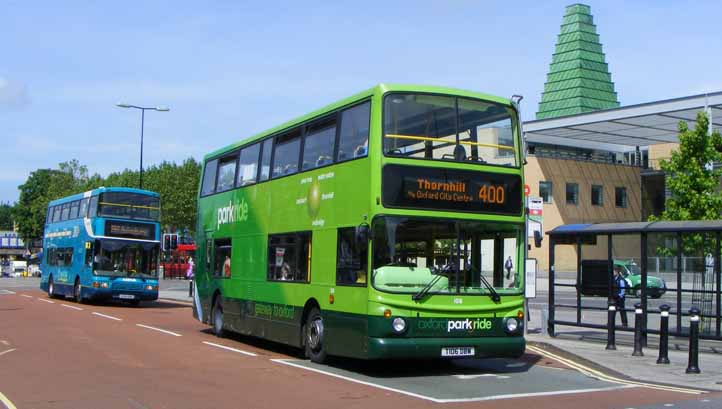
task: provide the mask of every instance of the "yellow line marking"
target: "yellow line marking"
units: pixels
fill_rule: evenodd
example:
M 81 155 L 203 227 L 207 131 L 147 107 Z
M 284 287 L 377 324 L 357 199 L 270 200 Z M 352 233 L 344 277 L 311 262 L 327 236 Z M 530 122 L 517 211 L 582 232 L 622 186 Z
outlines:
M 421 141 L 444 142 L 456 142 L 439 138 L 409 135 L 387 134 L 386 133 L 385 137 L 397 139 L 417 140 Z M 502 145 L 476 142 L 468 141 L 459 141 L 459 144 L 470 145 L 475 146 L 490 147 L 504 150 L 508 150 L 515 151 L 515 148 L 513 147 Z
M 0 402 L 2 402 L 5 406 L 8 409 L 17 409 L 17 408 L 1 391 L 0 393 Z
M 674 392 L 699 395 L 698 394 L 708 393 L 704 391 L 692 389 L 660 385 L 622 379 L 611 376 L 583 365 L 557 355 L 534 346 L 527 346 L 528 349 L 541 355 L 546 356 L 574 369 L 586 375 L 602 380 L 614 383 L 624 384 Z

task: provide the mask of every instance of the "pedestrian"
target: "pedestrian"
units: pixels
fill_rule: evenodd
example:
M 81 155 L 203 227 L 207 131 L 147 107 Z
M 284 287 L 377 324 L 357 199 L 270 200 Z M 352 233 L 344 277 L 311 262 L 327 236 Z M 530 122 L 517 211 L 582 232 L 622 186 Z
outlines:
M 625 292 L 627 285 L 625 278 L 622 275 L 621 270 L 619 266 L 614 266 L 614 291 L 613 296 L 616 308 L 620 315 L 621 321 L 623 326 L 628 326 L 628 321 L 625 306 Z
M 511 256 L 509 256 L 505 263 L 505 267 L 507 271 L 506 278 L 507 280 L 510 279 L 511 271 L 513 267 L 513 264 Z
M 186 274 L 186 278 L 190 279 L 191 281 L 194 277 L 194 263 L 192 257 L 189 257 L 187 261 L 188 266 L 187 269 Z

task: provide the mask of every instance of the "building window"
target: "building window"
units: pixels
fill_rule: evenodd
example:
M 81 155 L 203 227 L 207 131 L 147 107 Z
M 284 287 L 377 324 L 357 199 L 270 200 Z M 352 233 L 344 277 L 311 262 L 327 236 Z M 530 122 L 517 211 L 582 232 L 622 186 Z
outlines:
M 626 187 L 615 187 L 615 203 L 616 207 L 621 208 L 626 208 L 627 206 L 627 194 Z
M 284 234 L 270 235 L 268 243 L 268 272 L 267 279 L 270 281 L 278 281 L 309 282 L 310 278 L 311 256 L 311 232 L 297 232 Z
M 342 228 L 338 230 L 337 245 L 337 259 L 336 282 L 339 285 L 365 285 L 367 280 L 368 249 L 360 249 L 355 238 L 355 228 Z
M 540 181 L 539 184 L 539 195 L 542 199 L 544 204 L 545 203 L 552 203 L 553 194 L 552 193 L 552 182 L 546 181 Z
M 214 263 L 213 276 L 221 278 L 231 278 L 231 249 L 232 251 L 231 239 L 218 239 L 214 241 Z
M 603 206 L 603 186 L 599 185 L 592 185 L 591 192 L 591 204 L 594 206 Z
M 577 205 L 578 203 L 578 184 L 576 183 L 567 183 L 566 186 L 566 203 L 569 204 Z

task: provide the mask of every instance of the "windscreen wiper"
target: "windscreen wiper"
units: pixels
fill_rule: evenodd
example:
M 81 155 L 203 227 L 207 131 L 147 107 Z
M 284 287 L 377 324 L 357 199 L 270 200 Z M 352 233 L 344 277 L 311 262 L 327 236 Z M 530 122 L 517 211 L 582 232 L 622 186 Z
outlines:
M 417 293 L 412 296 L 412 300 L 418 301 L 424 298 L 431 289 L 443 276 L 437 269 L 432 267 L 432 274 L 435 274 L 435 277 L 428 283 Z
M 484 285 L 489 291 L 489 295 L 494 302 L 496 303 L 500 302 L 500 296 L 498 293 L 485 277 L 481 271 L 477 270 L 478 273 L 481 281 Z M 474 269 L 473 265 L 471 268 Z

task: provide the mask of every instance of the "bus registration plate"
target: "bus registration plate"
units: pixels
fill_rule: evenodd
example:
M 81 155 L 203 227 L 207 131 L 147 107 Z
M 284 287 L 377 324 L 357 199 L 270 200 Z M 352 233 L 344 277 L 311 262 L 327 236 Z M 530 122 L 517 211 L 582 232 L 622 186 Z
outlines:
M 471 356 L 474 356 L 474 347 L 443 347 L 441 351 L 441 356 L 444 357 Z
M 135 296 L 131 294 L 120 294 L 117 296 L 121 299 L 135 299 Z

